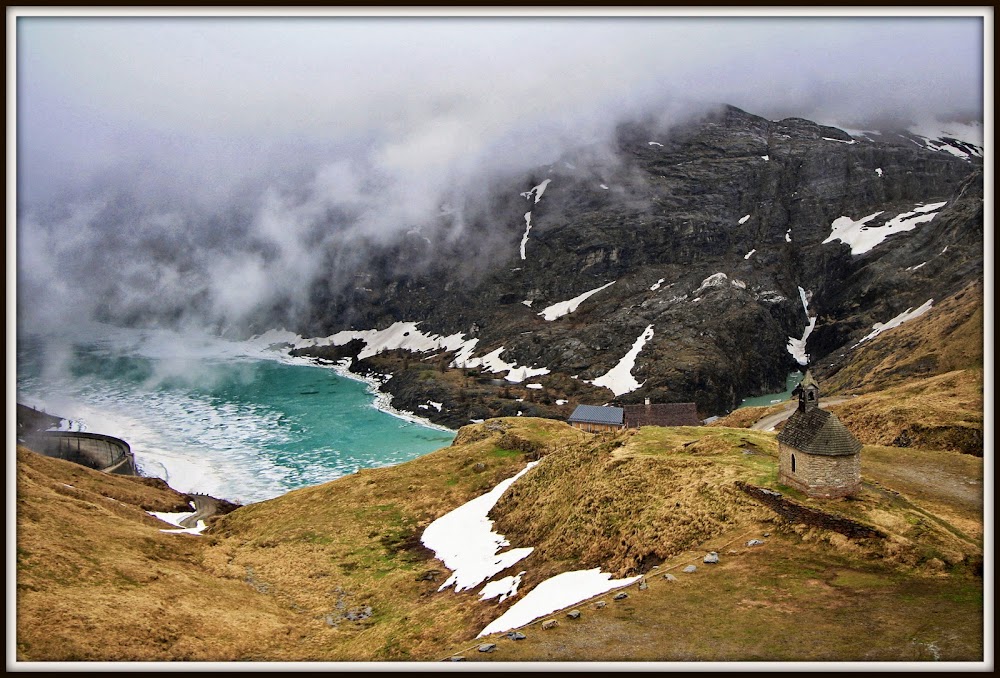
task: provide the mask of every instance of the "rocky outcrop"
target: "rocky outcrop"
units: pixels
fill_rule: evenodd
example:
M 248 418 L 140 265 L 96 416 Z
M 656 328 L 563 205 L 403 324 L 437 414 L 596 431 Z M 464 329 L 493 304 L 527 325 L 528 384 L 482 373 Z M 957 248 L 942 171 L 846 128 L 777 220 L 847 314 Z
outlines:
M 805 347 L 814 363 L 850 360 L 850 347 L 874 325 L 931 299 L 943 299 L 983 272 L 983 180 L 981 160 L 930 150 L 900 136 L 883 143 L 797 118 L 773 122 L 731 107 L 667 127 L 646 120 L 622 125 L 608 154 L 583 149 L 527 176 L 501 179 L 463 217 L 463 228 L 438 228 L 390 245 L 371 244 L 352 289 L 334 288 L 318 280 L 311 314 L 300 330 L 318 337 L 345 328 L 384 328 L 396 321 L 420 321 L 422 331 L 477 338 L 476 357 L 501 348 L 501 358 L 511 364 L 548 368 L 533 402 L 503 375 L 480 369 L 467 385 L 395 365 L 385 386 L 398 406 L 413 410 L 429 400 L 445 403 L 440 411 L 418 412 L 450 427 L 488 416 L 566 416 L 555 402 L 586 403 L 696 402 L 701 417 L 728 412 L 745 396 L 783 390 L 786 373 L 798 365 L 786 349 L 789 337 L 801 338 L 808 324 L 799 288 L 806 294 L 816 325 Z M 857 221 L 877 213 L 864 228 L 887 228 L 885 241 L 863 252 L 831 237 L 833 222 L 842 216 Z M 628 372 L 638 387 L 617 392 L 588 384 L 618 366 L 648 327 L 653 329 Z M 611 283 L 566 314 L 548 321 L 540 311 Z M 938 202 L 932 222 L 888 224 L 893 218 Z M 532 227 L 521 257 L 527 211 Z M 323 357 L 339 359 L 353 352 L 344 348 Z M 454 360 L 446 351 L 432 360 Z M 543 194 L 533 189 L 547 180 Z

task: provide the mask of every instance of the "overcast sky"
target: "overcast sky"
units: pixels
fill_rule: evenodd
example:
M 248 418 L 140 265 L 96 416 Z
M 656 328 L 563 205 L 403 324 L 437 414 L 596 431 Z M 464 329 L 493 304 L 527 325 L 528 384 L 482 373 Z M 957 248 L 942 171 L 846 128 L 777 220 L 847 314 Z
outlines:
M 861 129 L 869 121 L 983 113 L 983 21 L 981 17 L 871 18 L 677 18 L 498 18 L 293 18 L 18 17 L 16 31 L 19 239 L 29 240 L 43 230 L 45 237 L 19 248 L 19 254 L 50 251 L 69 236 L 85 248 L 84 234 L 100 243 L 100 224 L 89 221 L 84 206 L 110 189 L 129 192 L 137 215 L 134 231 L 149 234 L 161 229 L 198 247 L 191 214 L 176 214 L 182 196 L 187 210 L 218 209 L 243 199 L 261 238 L 298 237 L 323 206 L 370 204 L 376 182 L 382 211 L 365 216 L 371 229 L 401 227 L 440 205 L 441 196 L 478 173 L 531 167 L 549 161 L 564 146 L 599 141 L 623 115 L 687 109 L 702 103 L 727 103 L 775 119 L 792 115 Z M 52 203 L 67 211 L 60 224 L 36 213 Z M 301 246 L 280 241 L 289 263 L 304 257 Z M 292 204 L 308 206 L 290 225 L 274 215 L 289 215 Z M 230 269 L 247 270 L 240 259 Z M 275 284 L 265 270 L 260 281 Z M 308 194 L 291 201 L 296 189 Z
M 319 142 L 376 140 L 379 160 L 391 167 L 416 170 L 466 156 L 521 127 L 580 124 L 582 137 L 614 107 L 642 106 L 672 97 L 729 103 L 765 116 L 797 115 L 853 124 L 885 115 L 909 117 L 982 110 L 983 52 L 981 18 L 675 18 L 315 18 L 179 18 L 21 17 L 18 21 L 18 118 L 22 156 L 27 165 L 91 167 L 152 145 L 186 144 L 191 137 L 210 145 L 226 142 L 233 148 Z

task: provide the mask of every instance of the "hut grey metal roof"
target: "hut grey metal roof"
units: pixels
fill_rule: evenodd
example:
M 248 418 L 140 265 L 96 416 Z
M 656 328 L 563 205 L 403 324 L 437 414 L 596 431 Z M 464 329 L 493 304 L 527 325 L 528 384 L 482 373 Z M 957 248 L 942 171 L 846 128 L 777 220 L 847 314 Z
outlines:
M 570 417 L 569 422 L 573 422 L 616 425 L 623 425 L 623 408 L 617 407 L 582 405 L 578 405 Z
M 845 456 L 859 453 L 863 446 L 834 414 L 818 408 L 804 410 L 796 410 L 777 437 L 778 442 L 788 445 L 805 453 L 830 456 Z

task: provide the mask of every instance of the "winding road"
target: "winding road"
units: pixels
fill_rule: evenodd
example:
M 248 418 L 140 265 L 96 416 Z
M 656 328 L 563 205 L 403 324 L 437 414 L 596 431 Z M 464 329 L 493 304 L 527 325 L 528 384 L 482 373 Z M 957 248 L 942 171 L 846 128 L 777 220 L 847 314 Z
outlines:
M 764 417 L 753 424 L 750 428 L 756 430 L 772 431 L 777 424 L 789 418 L 798 406 L 798 402 L 788 402 L 782 410 L 773 414 Z M 836 397 L 824 400 L 820 402 L 819 407 L 824 408 L 844 402 L 851 398 L 845 397 Z

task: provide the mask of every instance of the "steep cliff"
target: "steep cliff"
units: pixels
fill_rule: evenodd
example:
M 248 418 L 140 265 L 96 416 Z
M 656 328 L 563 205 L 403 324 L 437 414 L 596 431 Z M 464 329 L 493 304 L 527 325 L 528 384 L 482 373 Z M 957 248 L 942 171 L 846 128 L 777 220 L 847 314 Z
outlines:
M 317 283 L 312 314 L 298 329 L 306 336 L 322 336 L 340 330 L 384 329 L 399 321 L 419 322 L 419 332 L 440 337 L 462 334 L 462 349 L 421 350 L 419 357 L 468 368 L 466 382 L 403 374 L 415 366 L 387 355 L 355 362 L 353 369 L 397 374 L 384 385 L 404 408 L 414 409 L 430 399 L 446 405 L 425 414 L 452 427 L 485 416 L 524 414 L 565 417 L 567 406 L 555 402 L 694 401 L 703 416 L 728 412 L 744 397 L 783 389 L 785 374 L 805 361 L 850 360 L 850 348 L 879 324 L 904 312 L 940 302 L 983 274 L 983 184 L 981 148 L 956 141 L 946 148 L 911 134 L 849 133 L 797 118 L 773 122 L 728 106 L 705 116 L 670 125 L 649 120 L 620 125 L 612 148 L 581 148 L 529 176 L 498 181 L 474 210 L 441 214 L 445 227 L 412 232 L 401 244 L 371 245 L 352 290 Z M 525 393 L 511 367 L 534 367 L 535 394 Z

